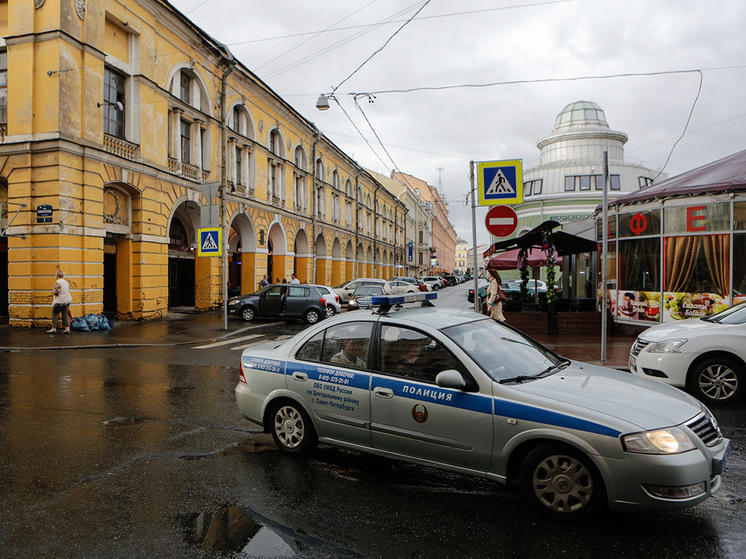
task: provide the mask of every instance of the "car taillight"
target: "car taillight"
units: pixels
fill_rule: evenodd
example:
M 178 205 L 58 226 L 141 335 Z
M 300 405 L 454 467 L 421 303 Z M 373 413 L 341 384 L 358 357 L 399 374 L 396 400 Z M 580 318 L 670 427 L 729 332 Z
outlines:
M 239 379 L 241 383 L 247 384 L 246 378 L 243 371 L 243 365 L 244 364 L 240 363 L 239 375 Z
M 326 306 L 326 302 L 327 303 L 325 299 L 324 298 L 320 298 L 319 301 L 322 305 Z
M 341 301 L 340 300 L 339 296 L 335 296 L 336 303 L 337 302 Z

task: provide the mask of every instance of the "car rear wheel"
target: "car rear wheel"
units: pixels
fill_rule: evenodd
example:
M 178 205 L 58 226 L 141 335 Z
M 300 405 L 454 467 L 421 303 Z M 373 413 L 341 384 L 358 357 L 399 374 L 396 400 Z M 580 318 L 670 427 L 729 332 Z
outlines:
M 277 404 L 273 410 L 271 432 L 276 445 L 282 450 L 289 453 L 302 453 L 313 449 L 317 443 L 317 437 L 313 426 L 306 412 L 299 404 L 289 401 L 284 401 Z
M 309 324 L 315 324 L 320 320 L 321 316 L 319 312 L 315 309 L 309 309 L 304 316 L 305 321 Z
M 255 310 L 254 308 L 250 306 L 245 306 L 241 311 L 241 318 L 245 321 L 251 321 L 255 318 L 256 314 Z
M 693 394 L 704 403 L 720 405 L 733 403 L 742 397 L 746 380 L 744 372 L 738 364 L 732 360 L 725 357 L 713 357 L 705 360 L 697 364 L 690 379 L 690 388 Z
M 551 516 L 571 520 L 587 517 L 603 506 L 605 491 L 600 476 L 589 458 L 582 453 L 566 445 L 552 443 L 539 446 L 528 454 L 521 466 L 519 480 L 522 490 L 534 505 Z
M 332 317 L 336 314 L 336 310 L 333 306 L 329 305 L 327 307 L 327 311 L 326 313 L 327 317 Z
M 439 288 L 440 287 L 436 284 L 432 284 L 434 285 L 432 287 L 433 291 L 437 291 Z

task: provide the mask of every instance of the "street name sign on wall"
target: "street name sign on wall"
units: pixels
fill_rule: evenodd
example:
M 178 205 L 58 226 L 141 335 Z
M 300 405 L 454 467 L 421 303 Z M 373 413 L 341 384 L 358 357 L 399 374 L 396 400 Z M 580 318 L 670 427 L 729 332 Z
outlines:
M 221 256 L 221 228 L 204 228 L 198 230 L 198 240 L 197 255 L 201 257 L 204 256 Z
M 491 207 L 486 215 L 485 222 L 488 232 L 497 237 L 506 237 L 510 235 L 516 230 L 518 221 L 516 212 L 510 206 L 502 205 Z
M 519 204 L 523 202 L 522 160 L 505 160 L 505 161 L 478 162 L 477 169 L 479 205 Z

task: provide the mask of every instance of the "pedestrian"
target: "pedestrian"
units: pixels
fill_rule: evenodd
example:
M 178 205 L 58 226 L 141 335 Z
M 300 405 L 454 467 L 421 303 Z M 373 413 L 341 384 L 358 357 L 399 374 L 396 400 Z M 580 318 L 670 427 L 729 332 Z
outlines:
M 299 279 L 296 277 L 295 273 L 292 273 L 291 275 L 290 284 L 299 284 L 301 283 Z
M 506 296 L 501 286 L 502 282 L 499 273 L 493 269 L 489 269 L 488 273 L 490 281 L 487 291 L 487 303 L 490 310 L 490 317 L 502 322 L 506 321 L 502 309 L 503 300 L 506 300 Z
M 72 300 L 70 292 L 69 283 L 64 279 L 65 273 L 61 270 L 56 271 L 56 280 L 53 286 L 52 326 L 48 333 L 57 333 L 57 318 L 61 313 L 62 322 L 64 327 L 63 334 L 70 334 L 70 318 L 69 307 Z
M 267 277 L 266 273 L 260 281 L 259 285 L 260 289 L 265 287 L 269 285 L 268 276 Z

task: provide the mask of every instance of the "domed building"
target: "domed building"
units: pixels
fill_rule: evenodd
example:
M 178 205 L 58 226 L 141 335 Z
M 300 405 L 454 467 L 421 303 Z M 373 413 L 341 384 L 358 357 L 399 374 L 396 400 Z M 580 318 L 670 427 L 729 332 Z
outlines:
M 661 180 L 668 176 L 655 169 L 625 160 L 624 146 L 628 139 L 627 134 L 610 128 L 603 110 L 595 103 L 588 101 L 579 101 L 566 105 L 557 116 L 552 134 L 540 140 L 537 145 L 541 152 L 539 165 L 524 169 L 524 203 L 514 206 L 518 217 L 517 235 L 523 234 L 547 220 L 554 220 L 563 225 L 563 230 L 595 240 L 594 222 L 591 218 L 597 206 L 602 202 L 604 183 L 604 152 L 608 153 L 610 180 L 608 195 L 609 203 L 621 196 L 651 184 L 654 179 Z M 585 282 L 591 276 L 595 263 L 586 257 L 573 258 L 571 274 L 576 285 L 567 296 L 585 297 Z

